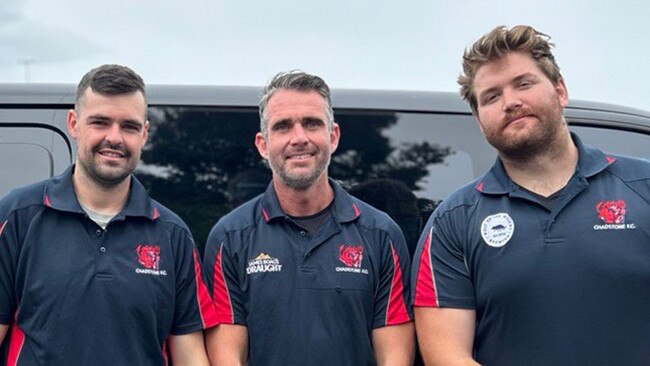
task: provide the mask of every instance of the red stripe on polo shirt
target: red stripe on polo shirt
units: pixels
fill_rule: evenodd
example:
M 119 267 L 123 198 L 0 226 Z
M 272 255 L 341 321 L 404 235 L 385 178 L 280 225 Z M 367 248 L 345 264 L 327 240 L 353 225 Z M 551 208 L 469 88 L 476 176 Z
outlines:
M 49 198 L 49 196 L 45 195 L 44 200 L 44 205 L 48 207 L 51 207 L 51 202 Z
M 5 221 L 0 225 L 0 238 L 6 225 L 8 221 L 9 220 Z
M 418 273 L 416 277 L 414 306 L 418 306 L 439 307 L 436 290 L 431 259 L 431 253 L 432 229 L 431 227 L 424 244 L 419 261 Z
M 222 259 L 223 243 L 220 247 L 214 267 L 213 272 L 213 301 L 218 315 L 219 323 L 234 324 L 234 314 L 226 281 L 225 280 L 225 275 L 223 271 Z
M 7 366 L 16 366 L 25 341 L 25 335 L 21 329 L 17 325 L 17 313 L 11 330 L 11 336 L 9 345 L 9 349 L 7 361 Z
M 359 209 L 356 204 L 352 204 L 355 214 L 355 217 L 358 217 L 361 213 Z
M 164 365 L 167 366 L 169 365 L 169 359 L 167 349 L 168 349 L 167 345 L 168 341 L 168 338 L 163 344 L 162 348 L 162 352 L 164 360 Z
M 393 325 L 405 323 L 411 320 L 406 308 L 406 305 L 404 299 L 404 287 L 402 279 L 402 273 L 398 255 L 391 242 L 391 248 L 394 268 L 388 307 L 386 319 L 386 325 Z
M 194 258 L 194 264 L 197 293 L 197 299 L 199 306 L 199 310 L 202 320 L 204 328 L 208 328 L 218 324 L 218 318 L 206 286 L 202 279 L 200 262 L 197 251 L 193 250 Z

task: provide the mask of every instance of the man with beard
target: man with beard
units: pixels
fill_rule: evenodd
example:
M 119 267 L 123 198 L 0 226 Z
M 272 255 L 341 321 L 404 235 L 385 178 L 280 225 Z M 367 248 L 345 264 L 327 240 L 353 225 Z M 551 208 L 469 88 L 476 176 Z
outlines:
M 0 342 L 8 342 L 7 365 L 167 365 L 169 352 L 174 365 L 208 365 L 202 330 L 216 324 L 217 318 L 201 274 L 199 261 L 189 229 L 176 215 L 149 197 L 144 188 L 132 174 L 137 164 L 148 135 L 144 84 L 140 76 L 127 67 L 116 65 L 104 65 L 87 72 L 78 85 L 74 109 L 69 111 L 67 121 L 68 132 L 77 142 L 77 162 L 59 176 L 14 190 L 0 202 Z
M 413 355 L 413 323 L 408 298 L 409 257 L 404 238 L 399 228 L 388 216 L 346 193 L 339 184 L 328 178 L 327 169 L 332 154 L 338 146 L 340 131 L 333 118 L 329 88 L 320 77 L 297 71 L 277 74 L 267 85 L 260 103 L 260 131 L 255 137 L 255 144 L 262 157 L 268 161 L 272 170 L 272 180 L 265 193 L 240 206 L 218 222 L 209 235 L 205 255 L 205 266 L 221 325 L 207 333 L 207 346 L 211 361 L 219 365 L 310 365 L 409 365 Z
M 609 155 L 583 144 L 575 134 L 570 133 L 562 112 L 568 100 L 567 88 L 552 54 L 548 37 L 529 26 L 517 26 L 510 29 L 497 27 L 466 50 L 459 82 L 463 98 L 468 101 L 488 142 L 498 150 L 498 158 L 491 170 L 477 180 L 451 194 L 433 213 L 422 235 L 415 255 L 413 275 L 415 312 L 418 337 L 425 361 L 432 365 L 650 365 L 650 314 L 647 310 L 650 288 L 650 165 L 644 161 Z

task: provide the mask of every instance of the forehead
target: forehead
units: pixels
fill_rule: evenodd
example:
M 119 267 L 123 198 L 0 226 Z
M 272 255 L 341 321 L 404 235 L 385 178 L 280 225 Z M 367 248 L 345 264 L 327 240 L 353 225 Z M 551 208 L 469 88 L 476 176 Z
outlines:
M 534 59 L 528 54 L 520 52 L 510 52 L 505 55 L 495 60 L 488 62 L 477 69 L 474 81 L 474 87 L 477 93 L 485 89 L 495 87 L 502 83 L 506 83 L 519 76 L 526 74 L 531 74 L 546 77 Z
M 130 93 L 111 95 L 95 93 L 90 87 L 84 93 L 80 101 L 79 108 L 81 114 L 100 114 L 108 116 L 119 115 L 127 116 L 132 119 L 144 119 L 146 112 L 146 102 L 143 93 L 139 91 Z
M 270 122 L 287 119 L 301 119 L 305 117 L 316 117 L 325 120 L 326 112 L 326 101 L 317 91 L 308 91 L 304 92 L 300 91 L 280 89 L 269 100 L 266 110 L 267 117 Z

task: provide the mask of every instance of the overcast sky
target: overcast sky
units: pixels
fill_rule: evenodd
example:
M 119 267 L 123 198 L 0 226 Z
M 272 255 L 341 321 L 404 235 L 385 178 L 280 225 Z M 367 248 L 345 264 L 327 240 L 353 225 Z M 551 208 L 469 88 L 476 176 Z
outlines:
M 380 0 L 331 0 L 327 1 L 291 0 L 195 0 L 173 1 L 131 0 L 91 1 L 85 0 L 0 0 L 0 82 L 77 82 L 88 69 L 103 63 L 120 63 L 130 66 L 142 75 L 147 83 L 217 84 L 224 85 L 263 85 L 275 72 L 297 68 L 323 76 L 332 87 L 347 88 L 434 90 L 457 91 L 456 79 L 459 72 L 462 50 L 496 25 L 529 24 L 550 35 L 556 44 L 555 53 L 572 98 L 622 104 L 650 111 L 650 98 L 646 87 L 650 85 L 650 33 L 648 25 L 650 3 L 640 0 L 583 0 L 503 1 L 437 0 L 384 1 Z

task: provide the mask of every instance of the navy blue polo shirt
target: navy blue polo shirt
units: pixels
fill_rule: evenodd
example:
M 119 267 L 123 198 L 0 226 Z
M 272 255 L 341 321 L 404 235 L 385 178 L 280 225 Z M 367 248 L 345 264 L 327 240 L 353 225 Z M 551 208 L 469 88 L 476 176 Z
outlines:
M 9 344 L 8 365 L 167 365 L 165 346 L 168 336 L 186 334 L 214 325 L 217 319 L 201 274 L 200 263 L 188 228 L 176 215 L 149 197 L 138 180 L 132 177 L 129 197 L 122 211 L 112 219 L 105 230 L 89 219 L 78 203 L 72 186 L 71 175 L 74 167 L 70 167 L 60 176 L 12 191 L 0 203 L 0 324 L 11 325 Z
M 219 221 L 209 235 L 205 256 L 205 268 L 220 322 L 228 324 L 240 324 L 248 327 L 250 365 L 375 365 L 371 336 L 372 329 L 411 321 L 412 315 L 408 300 L 409 256 L 401 230 L 388 216 L 348 194 L 335 181 L 330 181 L 335 196 L 330 219 L 312 236 L 298 226 L 282 211 L 271 183 L 265 193 L 239 207 Z
M 490 365 L 650 365 L 650 222 L 650 163 L 642 160 L 610 156 L 583 144 L 573 135 L 579 154 L 577 169 L 550 211 L 540 205 L 534 197 L 518 188 L 507 176 L 500 161 L 483 177 L 455 192 L 439 206 L 428 221 L 416 251 L 413 270 L 414 306 L 476 309 L 474 356 L 479 363 Z

